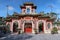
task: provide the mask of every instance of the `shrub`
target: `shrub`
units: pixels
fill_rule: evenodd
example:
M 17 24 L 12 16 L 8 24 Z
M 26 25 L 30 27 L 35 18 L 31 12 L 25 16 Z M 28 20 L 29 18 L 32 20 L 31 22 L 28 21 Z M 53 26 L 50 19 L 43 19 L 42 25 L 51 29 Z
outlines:
M 21 30 L 23 29 L 18 29 L 18 34 L 21 34 Z
M 53 34 L 58 34 L 58 29 L 55 27 L 54 26 L 51 32 Z
M 34 29 L 35 33 L 36 35 L 37 33 L 37 29 Z

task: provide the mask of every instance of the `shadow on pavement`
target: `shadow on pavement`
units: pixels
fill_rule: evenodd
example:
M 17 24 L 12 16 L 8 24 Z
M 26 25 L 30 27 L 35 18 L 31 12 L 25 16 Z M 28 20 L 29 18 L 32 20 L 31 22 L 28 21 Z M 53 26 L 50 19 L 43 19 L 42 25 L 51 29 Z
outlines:
M 3 39 L 0 40 L 24 40 L 29 39 L 33 37 L 33 35 L 27 34 L 20 34 L 16 35 L 10 35 Z

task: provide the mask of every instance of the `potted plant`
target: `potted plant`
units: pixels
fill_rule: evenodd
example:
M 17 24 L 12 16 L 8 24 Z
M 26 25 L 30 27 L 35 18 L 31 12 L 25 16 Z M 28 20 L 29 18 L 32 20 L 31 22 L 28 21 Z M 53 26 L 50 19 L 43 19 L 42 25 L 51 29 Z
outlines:
M 18 34 L 21 34 L 21 30 L 23 29 L 19 28 L 18 30 Z
M 55 27 L 54 26 L 51 32 L 51 34 L 58 34 L 58 29 Z
M 37 34 L 37 29 L 35 27 L 34 32 L 35 30 L 35 34 Z

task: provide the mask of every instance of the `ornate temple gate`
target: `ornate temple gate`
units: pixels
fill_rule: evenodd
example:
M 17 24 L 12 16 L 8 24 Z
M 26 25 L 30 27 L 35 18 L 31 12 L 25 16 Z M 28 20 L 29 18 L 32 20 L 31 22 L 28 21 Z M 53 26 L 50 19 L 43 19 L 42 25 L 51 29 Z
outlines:
M 24 28 L 24 32 L 27 33 L 32 33 L 32 23 L 25 23 Z

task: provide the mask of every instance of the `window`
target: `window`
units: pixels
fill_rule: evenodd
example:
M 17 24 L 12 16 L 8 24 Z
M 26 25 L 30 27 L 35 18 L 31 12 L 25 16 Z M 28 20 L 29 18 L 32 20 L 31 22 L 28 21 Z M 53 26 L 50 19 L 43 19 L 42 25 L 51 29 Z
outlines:
M 30 13 L 30 8 L 27 8 L 27 13 Z
M 50 27 L 50 23 L 48 23 L 48 30 Z

